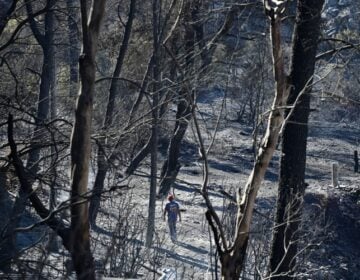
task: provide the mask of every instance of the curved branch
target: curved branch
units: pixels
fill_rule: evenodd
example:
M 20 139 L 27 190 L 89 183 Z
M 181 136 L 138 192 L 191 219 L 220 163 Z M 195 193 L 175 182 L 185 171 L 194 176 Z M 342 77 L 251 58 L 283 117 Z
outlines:
M 65 225 L 63 221 L 55 217 L 55 212 L 52 212 L 44 206 L 44 205 L 33 189 L 30 183 L 27 179 L 27 175 L 23 164 L 17 153 L 17 147 L 13 135 L 13 116 L 9 113 L 8 120 L 8 140 L 11 152 L 10 153 L 10 157 L 15 170 L 20 182 L 20 187 L 28 196 L 33 206 L 37 213 L 51 229 L 53 229 L 61 238 L 63 242 L 64 247 L 69 250 L 70 248 L 70 229 Z
M 45 43 L 45 35 L 41 34 L 40 29 L 36 21 L 35 20 L 35 16 L 32 15 L 34 15 L 32 5 L 32 1 L 28 1 L 30 0 L 26 1 L 25 0 L 25 4 L 28 16 L 29 16 L 30 27 L 36 40 L 37 40 L 40 45 L 44 45 Z M 49 8 L 49 5 L 50 1 L 47 1 L 46 8 Z
M 46 7 L 42 9 L 37 12 L 36 12 L 31 15 L 30 15 L 24 20 L 18 24 L 8 41 L 0 47 L 0 51 L 2 51 L 5 49 L 15 41 L 15 39 L 16 35 L 20 32 L 22 27 L 30 21 L 36 17 L 47 12 L 48 8 L 48 6 L 44 6 Z

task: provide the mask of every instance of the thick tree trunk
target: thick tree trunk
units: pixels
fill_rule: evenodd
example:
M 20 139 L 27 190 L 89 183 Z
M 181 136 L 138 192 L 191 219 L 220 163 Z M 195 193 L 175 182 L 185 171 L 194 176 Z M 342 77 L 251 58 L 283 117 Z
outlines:
M 41 74 L 40 90 L 39 91 L 37 113 L 35 121 L 35 129 L 31 140 L 29 157 L 26 166 L 34 178 L 39 168 L 38 162 L 40 157 L 41 143 L 42 143 L 41 134 L 42 134 L 41 127 L 48 118 L 50 107 L 50 94 L 55 68 L 55 57 L 53 41 L 54 35 L 54 13 L 52 9 L 56 1 L 54 0 L 48 0 L 47 3 L 48 10 L 45 16 L 45 26 L 44 24 L 45 33 L 41 35 L 41 29 L 33 17 L 32 19 L 33 11 L 32 4 L 29 0 L 25 3 L 28 15 L 30 19 L 30 26 L 34 36 L 42 48 L 43 52 L 43 64 Z
M 158 109 L 155 109 L 158 104 L 158 97 L 156 93 L 153 98 L 153 117 L 152 126 L 151 149 L 151 161 L 150 188 L 149 197 L 148 214 L 147 229 L 145 246 L 150 247 L 153 242 L 153 238 L 155 230 L 155 215 L 156 199 L 157 177 L 157 154 L 158 132 Z
M 118 86 L 119 82 L 118 79 L 121 73 L 122 68 L 125 56 L 127 51 L 131 33 L 133 20 L 135 15 L 136 0 L 131 0 L 130 5 L 127 23 L 126 23 L 123 40 L 120 48 L 110 87 L 106 111 L 102 131 L 103 135 L 99 140 L 98 155 L 97 162 L 98 168 L 93 189 L 93 193 L 94 195 L 90 202 L 89 212 L 90 216 L 90 221 L 91 225 L 96 225 L 96 220 L 97 214 L 100 206 L 101 194 L 104 188 L 104 183 L 109 166 L 108 160 L 106 157 L 106 147 L 108 143 L 108 139 L 107 134 L 108 130 L 113 122 L 114 108 L 115 104 L 115 100 L 118 94 Z M 111 159 L 111 156 L 107 158 Z
M 192 116 L 191 112 L 194 101 L 194 95 L 191 88 L 190 90 L 185 83 L 180 91 L 176 115 L 176 121 L 174 131 L 172 135 L 167 153 L 167 159 L 164 163 L 162 168 L 163 172 L 160 186 L 159 195 L 164 196 L 167 194 L 175 180 L 180 167 L 178 160 L 180 155 L 181 143 L 185 134 Z M 185 1 L 183 21 L 185 28 L 184 40 L 185 42 L 185 72 L 188 78 L 193 75 L 194 58 L 195 42 L 195 29 L 192 22 L 196 20 L 200 9 L 198 1 L 196 3 L 192 3 L 192 1 Z M 197 26 L 198 32 L 201 28 Z
M 244 259 L 246 255 L 242 253 L 242 250 L 237 250 L 239 251 L 228 253 L 221 253 L 219 257 L 220 258 L 221 268 L 221 279 L 224 280 L 239 280 L 243 269 Z M 248 238 L 244 243 L 244 245 L 243 250 L 246 251 L 246 249 L 248 242 Z
M 180 96 L 181 100 L 179 102 L 177 107 L 176 120 L 174 132 L 170 140 L 169 146 L 167 154 L 167 159 L 164 163 L 162 168 L 163 172 L 161 181 L 160 186 L 159 195 L 164 196 L 168 193 L 171 187 L 175 180 L 180 167 L 178 160 L 180 155 L 181 143 L 186 132 L 187 128 L 192 116 L 191 113 L 191 100 L 185 96 L 187 96 L 186 92 Z
M 152 136 L 150 136 L 147 142 L 143 147 L 135 156 L 128 167 L 127 168 L 125 172 L 128 175 L 132 175 L 135 171 L 144 158 L 149 154 L 151 150 Z
M 56 147 L 55 148 L 56 142 L 51 147 L 51 161 L 50 165 L 51 167 L 50 172 L 51 176 L 50 191 L 49 208 L 52 212 L 57 204 L 57 190 L 58 172 L 56 164 L 59 156 Z M 51 78 L 50 101 L 50 120 L 53 121 L 57 118 L 57 88 L 56 76 L 57 66 L 55 56 L 54 58 L 54 69 L 51 74 Z M 57 252 L 59 248 L 57 240 L 57 234 L 51 231 L 49 241 L 49 247 L 51 251 Z
M 83 40 L 82 53 L 79 60 L 80 78 L 81 83 L 77 103 L 75 114 L 75 125 L 74 123 L 71 139 L 71 241 L 71 253 L 74 266 L 78 279 L 95 279 L 94 263 L 90 248 L 90 239 L 87 198 L 82 197 L 87 193 L 88 188 L 89 163 L 91 151 L 91 132 L 92 110 L 93 101 L 95 86 L 95 59 L 97 43 L 100 29 L 100 24 L 104 14 L 106 0 L 93 1 L 90 9 L 91 13 L 88 20 L 87 0 L 81 0 L 81 18 L 83 34 Z
M 50 109 L 50 92 L 53 74 L 55 70 L 55 62 L 54 58 L 55 54 L 51 39 L 47 35 L 48 41 L 43 47 L 44 58 L 41 76 L 40 91 L 38 101 L 37 115 L 35 121 L 35 127 L 33 135 L 31 140 L 30 147 L 30 151 L 26 167 L 30 170 L 30 174 L 34 179 L 39 169 L 39 165 L 40 153 L 42 146 L 43 140 L 42 142 L 43 128 L 44 124 L 48 118 Z
M 151 163 L 150 186 L 149 199 L 147 228 L 145 245 L 148 247 L 151 247 L 155 230 L 155 215 L 156 199 L 157 177 L 157 161 L 158 129 L 159 107 L 158 109 L 159 101 L 159 93 L 160 69 L 160 43 L 159 39 L 160 29 L 159 23 L 161 18 L 160 0 L 152 0 L 153 24 L 153 44 L 154 54 L 153 77 L 153 89 L 152 112 L 152 129 L 150 146 L 151 154 Z
M 101 193 L 104 188 L 104 184 L 106 177 L 106 176 L 108 169 L 108 164 L 104 161 L 106 161 L 105 155 L 101 155 L 101 158 L 99 158 L 99 153 L 101 153 L 102 152 L 98 152 L 98 156 L 97 163 L 98 163 L 96 176 L 93 188 L 93 196 L 90 201 L 89 210 L 89 221 L 92 227 L 96 227 L 96 220 L 97 216 L 100 206 L 101 197 Z M 104 149 L 102 148 L 98 147 L 100 148 L 98 149 Z
M 320 28 L 320 16 L 324 1 L 298 0 L 297 15 L 293 41 L 293 52 L 291 65 L 290 80 L 292 84 L 288 101 L 288 105 L 296 105 L 286 125 L 283 136 L 282 152 L 277 207 L 270 260 L 270 276 L 274 279 L 293 279 L 292 274 L 296 263 L 297 243 L 292 241 L 298 240 L 297 234 L 302 210 L 302 200 L 305 189 L 304 176 L 305 178 L 306 152 L 306 148 L 308 129 L 307 125 L 310 108 L 310 95 L 315 63 L 315 58 Z
M 4 236 L 4 232 L 7 226 L 9 222 L 9 218 L 11 214 L 12 203 L 13 203 L 10 195 L 8 191 L 8 174 L 10 173 L 9 169 L 9 165 L 5 164 L 0 165 L 0 212 L 2 216 L 0 219 L 0 270 L 6 273 L 10 273 L 10 260 L 11 254 L 8 253 L 5 248 L 9 240 L 7 236 Z

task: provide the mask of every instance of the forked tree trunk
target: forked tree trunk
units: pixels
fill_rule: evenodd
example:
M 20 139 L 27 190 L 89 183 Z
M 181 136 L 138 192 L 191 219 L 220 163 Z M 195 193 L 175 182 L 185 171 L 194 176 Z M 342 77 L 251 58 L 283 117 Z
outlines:
M 180 98 L 184 99 L 179 101 L 177 108 L 176 118 L 176 122 L 174 132 L 170 140 L 169 147 L 167 153 L 167 158 L 162 167 L 163 172 L 160 185 L 159 195 L 164 196 L 168 193 L 173 183 L 175 182 L 177 174 L 180 168 L 180 165 L 178 161 L 180 155 L 181 143 L 186 132 L 189 123 L 191 119 L 191 103 L 185 100 L 187 93 L 185 92 L 184 94 L 180 94 Z
M 273 56 L 274 71 L 276 87 L 275 97 L 270 113 L 266 132 L 259 149 L 256 159 L 255 165 L 251 173 L 245 188 L 243 197 L 238 203 L 238 208 L 234 247 L 235 255 L 238 259 L 237 265 L 242 268 L 245 257 L 250 228 L 256 196 L 270 161 L 276 148 L 280 130 L 283 124 L 284 119 L 283 114 L 283 107 L 286 101 L 288 93 L 288 86 L 285 71 L 284 58 L 283 58 L 281 42 L 281 20 L 280 15 L 275 15 L 271 20 L 271 33 Z
M 159 196 L 165 196 L 169 191 L 176 179 L 177 174 L 180 168 L 179 160 L 181 145 L 181 143 L 185 134 L 193 114 L 191 114 L 194 95 L 191 89 L 189 89 L 185 83 L 180 91 L 178 95 L 178 103 L 176 115 L 176 121 L 174 131 L 171 137 L 167 153 L 167 158 L 162 167 L 163 172 L 160 185 Z M 195 3 L 191 1 L 186 1 L 184 8 L 184 13 L 182 21 L 185 26 L 184 42 L 185 44 L 185 67 L 184 71 L 189 79 L 193 73 L 194 60 L 195 40 L 195 29 L 192 23 L 197 15 L 199 11 L 199 3 Z M 198 25 L 198 30 L 202 29 Z
M 270 260 L 270 273 L 271 279 L 293 279 L 292 275 L 296 262 L 298 231 L 302 210 L 302 201 L 305 189 L 305 181 L 304 183 L 306 160 L 306 148 L 308 129 L 307 125 L 310 108 L 310 95 L 315 65 L 315 58 L 320 28 L 321 13 L 324 2 L 323 0 L 314 1 L 312 0 L 298 0 L 296 22 L 293 40 L 290 80 L 292 81 L 291 89 L 288 101 L 288 105 L 295 106 L 286 125 L 283 136 L 280 176 L 275 224 L 273 236 Z M 287 110 L 287 114 L 291 113 Z
M 243 269 L 246 254 L 249 235 L 256 197 L 267 168 L 275 150 L 278 139 L 284 120 L 283 114 L 284 108 L 288 94 L 288 87 L 282 50 L 281 41 L 281 14 L 277 14 L 281 10 L 272 10 L 269 15 L 270 19 L 273 61 L 275 81 L 276 85 L 275 94 L 269 117 L 266 131 L 257 154 L 256 160 L 244 190 L 243 195 L 241 195 L 241 188 L 238 189 L 238 209 L 236 222 L 235 235 L 233 242 L 225 239 L 225 235 L 219 218 L 213 208 L 207 194 L 206 184 L 204 184 L 202 192 L 206 202 L 208 209 L 206 217 L 214 234 L 215 241 L 219 255 L 221 264 L 221 276 L 223 280 L 238 280 Z
M 202 77 L 206 74 L 206 68 L 211 64 L 218 40 L 228 32 L 231 28 L 236 15 L 239 11 L 237 5 L 233 5 L 226 16 L 223 25 L 212 39 L 207 46 L 204 37 L 204 32 L 203 23 L 201 19 L 202 12 L 202 8 L 205 3 L 200 0 L 185 1 L 184 9 L 183 22 L 185 29 L 185 67 L 184 71 L 187 79 L 193 75 L 196 76 L 193 70 L 196 55 L 195 52 L 195 44 L 198 47 L 202 62 L 198 75 Z M 159 196 L 165 196 L 175 181 L 180 168 L 179 159 L 182 141 L 192 118 L 192 106 L 194 102 L 194 92 L 185 86 L 180 91 L 180 100 L 177 108 L 175 128 L 171 138 L 167 154 L 167 159 L 164 163 L 162 169 L 160 188 L 159 192 Z
M 78 279 L 95 279 L 94 263 L 90 247 L 90 238 L 88 212 L 88 204 L 87 199 L 83 197 L 88 191 L 89 162 L 91 151 L 91 132 L 92 110 L 95 86 L 95 59 L 98 39 L 101 21 L 103 17 L 105 8 L 105 0 L 93 0 L 90 11 L 91 13 L 88 19 L 88 13 L 87 0 L 81 0 L 81 18 L 83 35 L 82 52 L 79 61 L 80 79 L 81 83 L 75 113 L 75 122 L 73 128 L 71 139 L 71 225 L 71 252 L 73 263 Z

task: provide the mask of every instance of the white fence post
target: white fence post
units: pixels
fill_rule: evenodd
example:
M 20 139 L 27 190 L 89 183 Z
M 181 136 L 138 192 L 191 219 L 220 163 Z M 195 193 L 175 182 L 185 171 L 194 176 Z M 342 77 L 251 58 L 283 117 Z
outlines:
M 332 163 L 332 183 L 333 187 L 338 187 L 339 185 L 339 167 L 337 163 Z

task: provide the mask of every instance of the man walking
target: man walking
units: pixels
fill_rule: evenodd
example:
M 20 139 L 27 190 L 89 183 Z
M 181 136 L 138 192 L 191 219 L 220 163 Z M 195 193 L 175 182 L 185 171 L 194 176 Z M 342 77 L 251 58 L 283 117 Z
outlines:
M 174 197 L 171 193 L 168 197 L 168 201 L 170 201 L 165 205 L 164 212 L 164 222 L 166 219 L 166 212 L 167 214 L 168 220 L 168 224 L 170 232 L 171 240 L 175 243 L 177 239 L 176 232 L 176 227 L 177 217 L 179 217 L 179 221 L 181 222 L 180 208 L 178 203 L 174 200 Z

